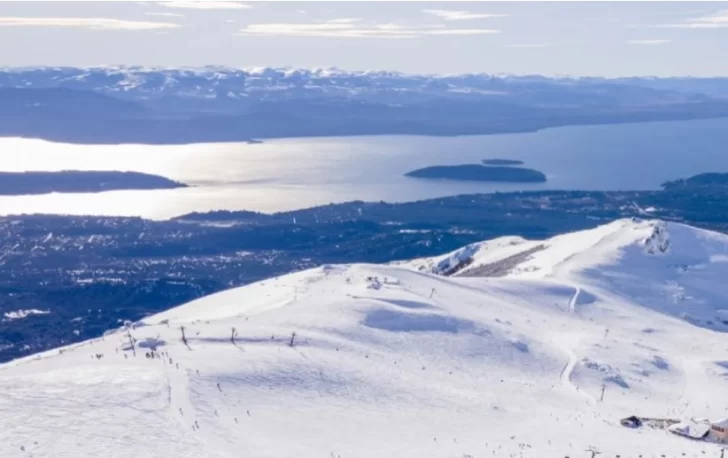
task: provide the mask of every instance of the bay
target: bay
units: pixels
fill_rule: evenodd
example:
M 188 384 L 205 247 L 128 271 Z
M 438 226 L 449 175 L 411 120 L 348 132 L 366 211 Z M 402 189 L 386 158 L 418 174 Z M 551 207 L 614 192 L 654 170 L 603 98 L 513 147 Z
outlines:
M 533 133 L 452 137 L 397 136 L 339 137 L 276 139 L 259 144 L 223 143 L 179 145 L 76 145 L 17 138 L 0 138 L 0 171 L 125 170 L 156 174 L 191 184 L 192 188 L 146 191 L 116 191 L 92 194 L 54 194 L 0 197 L 0 215 L 36 213 L 90 215 L 140 216 L 153 219 L 163 219 L 195 211 L 226 210 L 282 211 L 351 200 L 401 202 L 461 194 L 551 189 L 612 190 L 656 190 L 662 182 L 709 171 L 728 172 L 728 119 L 708 120 L 553 128 Z M 477 163 L 486 158 L 520 159 L 529 167 L 545 173 L 549 182 L 541 184 L 453 182 L 410 178 L 402 175 L 412 170 L 433 165 Z

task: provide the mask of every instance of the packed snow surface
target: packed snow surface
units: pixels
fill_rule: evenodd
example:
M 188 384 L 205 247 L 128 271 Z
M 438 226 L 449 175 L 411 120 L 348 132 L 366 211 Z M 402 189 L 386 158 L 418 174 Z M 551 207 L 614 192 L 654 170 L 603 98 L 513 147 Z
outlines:
M 728 414 L 728 325 L 720 320 L 728 306 L 728 236 L 675 224 L 621 220 L 596 229 L 534 242 L 512 237 L 477 244 L 445 256 L 385 266 L 361 265 L 325 266 L 218 293 L 156 315 L 95 340 L 0 365 L 0 457 L 298 457 L 580 457 L 595 449 L 607 456 L 638 457 L 719 456 L 719 445 L 683 438 L 660 428 L 624 428 L 618 420 L 631 415 L 686 421 L 694 417 L 718 419 Z

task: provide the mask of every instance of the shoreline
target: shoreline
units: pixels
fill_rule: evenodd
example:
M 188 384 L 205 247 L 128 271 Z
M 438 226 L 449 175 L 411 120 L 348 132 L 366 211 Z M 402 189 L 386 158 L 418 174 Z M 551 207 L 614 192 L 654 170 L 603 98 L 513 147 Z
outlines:
M 577 127 L 592 127 L 641 124 L 697 122 L 711 120 L 728 119 L 728 114 L 700 117 L 677 117 L 670 119 L 627 120 L 608 122 L 592 122 L 556 124 L 537 128 L 513 129 L 507 129 L 492 131 L 453 133 L 399 133 L 395 132 L 369 133 L 338 133 L 334 135 L 324 135 L 313 133 L 309 135 L 273 136 L 260 135 L 253 138 L 249 138 L 189 141 L 162 141 L 158 142 L 122 141 L 97 142 L 78 139 L 71 141 L 60 139 L 55 139 L 49 136 L 0 135 L 0 140 L 10 139 L 34 140 L 62 144 L 84 146 L 114 146 L 127 145 L 150 146 L 180 146 L 241 143 L 250 145 L 263 144 L 278 140 L 346 138 L 409 137 L 442 138 L 470 137 L 504 135 L 512 135 L 536 133 L 548 130 Z
M 339 206 L 362 205 L 374 205 L 378 204 L 391 205 L 424 204 L 442 200 L 466 197 L 490 196 L 497 195 L 504 198 L 519 197 L 529 197 L 547 194 L 556 195 L 562 195 L 568 193 L 582 193 L 613 194 L 623 193 L 632 195 L 649 194 L 663 191 L 658 187 L 647 190 L 636 190 L 632 189 L 616 190 L 551 189 L 541 190 L 511 191 L 505 192 L 499 191 L 476 193 L 463 193 L 431 198 L 400 201 L 349 200 L 324 204 L 293 208 L 285 210 L 269 212 L 246 209 L 232 210 L 221 209 L 205 211 L 195 211 L 183 213 L 175 216 L 156 218 L 139 215 L 113 215 L 89 213 L 48 213 L 44 212 L 30 213 L 0 213 L 0 218 L 54 217 L 63 218 L 131 218 L 159 222 L 177 221 L 182 222 L 196 222 L 185 217 L 193 215 L 200 215 L 226 213 L 231 214 L 231 219 L 238 219 L 235 214 L 255 214 L 262 217 L 273 217 L 302 212 L 311 212 Z M 0 196 L 0 200 L 4 197 L 16 197 L 18 196 Z M 28 197 L 38 197 L 44 195 L 34 195 Z M 89 194 L 101 194 L 99 193 L 85 193 Z

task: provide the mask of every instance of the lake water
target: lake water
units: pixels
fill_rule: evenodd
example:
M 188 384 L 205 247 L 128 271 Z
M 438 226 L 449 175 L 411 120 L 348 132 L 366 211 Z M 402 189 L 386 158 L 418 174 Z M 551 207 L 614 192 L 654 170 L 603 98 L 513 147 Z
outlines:
M 664 181 L 708 171 L 728 171 L 728 119 L 555 128 L 534 133 L 456 137 L 388 136 L 285 139 L 268 141 L 262 144 L 226 143 L 163 146 L 153 145 L 76 145 L 15 138 L 0 138 L 0 171 L 57 170 L 129 170 L 161 175 L 193 185 L 185 189 L 145 191 L 117 191 L 94 194 L 52 194 L 33 196 L 0 197 L 0 214 L 39 213 L 141 216 L 158 220 L 194 211 L 231 210 L 279 211 L 353 200 L 402 202 L 466 193 L 543 189 L 632 190 L 656 189 Z M 425 166 L 445 164 L 479 163 L 484 158 L 509 158 L 524 160 L 527 166 L 544 172 L 550 181 L 543 184 L 506 184 L 433 181 L 403 177 L 403 173 Z

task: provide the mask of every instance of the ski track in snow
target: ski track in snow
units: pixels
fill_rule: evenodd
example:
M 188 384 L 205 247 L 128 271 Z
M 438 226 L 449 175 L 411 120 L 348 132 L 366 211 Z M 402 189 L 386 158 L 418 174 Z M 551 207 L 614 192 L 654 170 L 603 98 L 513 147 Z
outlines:
M 595 404 L 597 401 L 593 396 L 576 386 L 571 380 L 572 374 L 578 362 L 578 358 L 574 350 L 578 346 L 580 339 L 578 336 L 574 339 L 568 334 L 555 337 L 555 342 L 567 356 L 568 360 L 561 372 L 560 377 L 562 385 L 575 392 L 585 399 L 588 404 Z M 581 293 L 581 287 L 575 286 L 573 294 L 569 300 L 568 309 L 570 313 L 575 314 L 578 300 Z
M 557 346 L 566 354 L 568 359 L 560 374 L 560 380 L 562 385 L 571 391 L 575 392 L 585 400 L 590 405 L 596 404 L 596 399 L 591 395 L 573 383 L 571 379 L 574 370 L 578 362 L 578 358 L 574 350 L 575 347 L 577 347 L 580 340 L 578 337 L 574 338 L 570 335 L 566 334 L 555 338 L 554 340 Z
M 572 313 L 576 313 L 576 308 L 577 302 L 581 293 L 581 288 L 577 286 L 572 297 L 569 302 L 569 311 Z

